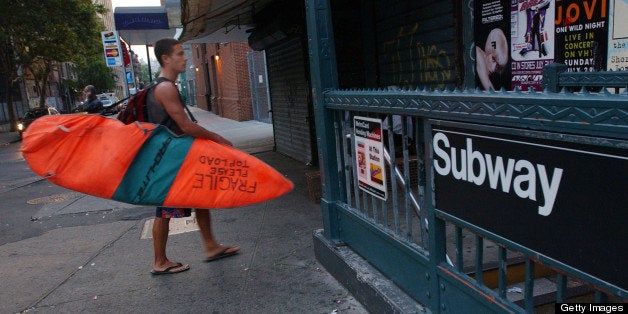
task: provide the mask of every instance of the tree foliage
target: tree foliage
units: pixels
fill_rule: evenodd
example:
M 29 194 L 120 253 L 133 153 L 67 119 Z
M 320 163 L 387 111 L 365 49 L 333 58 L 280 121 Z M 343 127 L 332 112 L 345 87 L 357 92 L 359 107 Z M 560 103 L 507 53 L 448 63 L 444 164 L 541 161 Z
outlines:
M 85 85 L 93 85 L 97 91 L 107 91 L 112 90 L 115 86 L 115 82 L 110 68 L 103 62 L 102 49 L 99 54 L 90 59 L 86 64 L 77 67 L 78 80 L 77 81 L 77 86 L 82 89 Z
M 139 66 L 139 81 L 140 81 L 145 84 L 149 84 L 152 81 L 150 77 L 149 76 L 149 69 L 147 64 L 141 63 L 137 66 Z
M 28 69 L 34 77 L 38 86 L 45 86 L 50 75 L 57 63 L 71 62 L 83 67 L 94 60 L 94 56 L 102 53 L 102 46 L 100 42 L 100 32 L 105 29 L 99 15 L 107 12 L 106 8 L 89 0 L 1 0 L 0 5 L 0 60 L 2 64 L 0 71 L 8 78 L 11 83 L 18 78 L 20 67 Z M 45 100 L 45 89 L 41 88 L 42 94 L 40 99 Z
M 20 25 L 14 25 L 20 21 L 16 21 L 15 16 L 19 15 L 24 15 L 28 11 L 22 6 L 16 5 L 16 1 L 8 0 L 0 1 L 0 74 L 6 77 L 6 84 L 4 87 L 7 97 L 8 110 L 11 129 L 13 130 L 16 119 L 13 104 L 13 84 L 18 78 L 20 63 L 15 51 L 14 38 L 17 37 L 16 34 L 20 29 Z

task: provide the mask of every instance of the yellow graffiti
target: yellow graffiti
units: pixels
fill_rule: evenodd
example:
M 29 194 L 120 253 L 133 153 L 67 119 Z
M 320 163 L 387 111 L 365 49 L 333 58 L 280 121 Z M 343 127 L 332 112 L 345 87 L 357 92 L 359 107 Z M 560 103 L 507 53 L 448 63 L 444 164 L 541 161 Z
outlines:
M 439 48 L 435 45 L 424 45 L 418 42 L 416 48 L 419 58 L 419 69 L 422 69 L 419 73 L 419 81 L 423 82 L 434 83 L 443 88 L 446 82 L 451 82 L 452 72 L 450 68 L 450 59 L 445 50 Z
M 451 67 L 451 61 L 446 51 L 433 44 L 415 43 L 415 36 L 420 36 L 419 31 L 419 23 L 416 23 L 409 27 L 405 26 L 401 26 L 398 30 L 395 38 L 383 43 L 381 68 L 385 69 L 382 74 L 389 73 L 394 83 L 403 86 L 421 84 L 435 85 L 439 87 L 444 87 L 446 83 L 450 83 L 453 75 Z

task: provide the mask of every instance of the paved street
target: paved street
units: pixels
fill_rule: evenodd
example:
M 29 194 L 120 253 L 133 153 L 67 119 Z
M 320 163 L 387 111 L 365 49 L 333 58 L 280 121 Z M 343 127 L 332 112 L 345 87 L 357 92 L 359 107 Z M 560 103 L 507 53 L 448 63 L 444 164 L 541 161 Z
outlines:
M 295 185 L 295 189 L 283 197 L 260 204 L 238 208 L 213 211 L 214 233 L 223 244 L 238 244 L 243 248 L 240 255 L 210 263 L 203 263 L 200 238 L 193 219 L 179 219 L 171 228 L 174 234 L 169 237 L 168 255 L 174 260 L 190 264 L 190 271 L 170 276 L 154 276 L 150 274 L 152 259 L 152 244 L 149 231 L 153 209 L 96 198 L 54 186 L 36 177 L 17 153 L 20 143 L 14 133 L 0 133 L 0 156 L 7 162 L 0 162 L 0 193 L 5 201 L 0 207 L 0 227 L 7 232 L 0 232 L 0 267 L 3 279 L 0 288 L 0 313 L 30 312 L 65 313 L 89 312 L 94 313 L 129 312 L 172 313 L 212 312 L 217 313 L 365 313 L 364 308 L 315 260 L 312 241 L 313 231 L 322 228 L 320 205 L 310 202 L 305 175 L 312 168 L 272 151 L 272 126 L 254 121 L 235 122 L 192 107 L 200 124 L 207 127 L 233 141 L 236 147 L 254 154 L 288 177 Z

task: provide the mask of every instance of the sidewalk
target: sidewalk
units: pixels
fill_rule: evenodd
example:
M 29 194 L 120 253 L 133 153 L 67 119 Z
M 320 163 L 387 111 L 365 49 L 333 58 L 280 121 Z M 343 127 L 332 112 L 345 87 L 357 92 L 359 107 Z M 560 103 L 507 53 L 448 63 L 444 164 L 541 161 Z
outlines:
M 188 107 L 198 121 L 199 124 L 210 130 L 219 134 L 232 142 L 235 147 L 250 154 L 253 154 L 261 152 L 272 151 L 274 147 L 273 126 L 269 124 L 253 120 L 240 122 L 229 119 L 223 118 L 212 113 L 195 107 Z
M 190 264 L 191 270 L 176 275 L 154 276 L 150 274 L 152 259 L 152 243 L 149 232 L 152 208 L 131 205 L 68 192 L 67 199 L 42 206 L 37 215 L 41 219 L 54 215 L 81 214 L 100 215 L 110 211 L 119 211 L 128 217 L 117 222 L 75 227 L 60 227 L 37 237 L 0 246 L 0 266 L 4 283 L 0 287 L 0 313 L 28 312 L 75 313 L 81 312 L 100 313 L 122 312 L 141 313 L 337 313 L 366 313 L 365 309 L 317 261 L 314 254 L 312 234 L 323 226 L 320 206 L 309 200 L 305 173 L 312 169 L 294 160 L 272 151 L 272 125 L 253 121 L 237 122 L 191 107 L 199 123 L 232 141 L 236 147 L 253 153 L 285 175 L 295 184 L 295 190 L 281 197 L 261 204 L 212 212 L 214 233 L 222 243 L 240 245 L 242 249 L 239 255 L 210 263 L 203 263 L 200 236 L 192 219 L 177 219 L 169 238 L 168 255 L 174 260 Z M 5 133 L 0 135 L 0 145 L 14 137 Z
M 194 107 L 188 107 L 198 121 L 199 124 L 212 131 L 220 134 L 232 142 L 234 146 L 241 150 L 251 154 L 273 150 L 274 145 L 273 130 L 272 125 L 254 120 L 240 122 L 218 116 L 210 112 Z M 21 138 L 18 132 L 0 132 L 0 145 L 18 142 Z M 113 118 L 116 116 L 109 116 Z

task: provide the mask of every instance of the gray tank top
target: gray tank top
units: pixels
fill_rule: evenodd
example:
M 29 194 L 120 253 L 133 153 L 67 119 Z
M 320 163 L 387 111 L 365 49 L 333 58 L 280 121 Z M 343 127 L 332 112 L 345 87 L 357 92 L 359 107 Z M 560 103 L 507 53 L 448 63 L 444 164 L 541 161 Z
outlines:
M 146 96 L 147 106 L 148 122 L 164 125 L 174 133 L 178 135 L 184 134 L 183 132 L 174 120 L 172 120 L 165 109 L 155 100 L 154 93 L 155 88 L 151 88 Z M 167 78 L 161 77 L 157 77 L 156 84 L 167 81 L 170 82 Z M 181 98 L 181 95 L 178 96 Z

